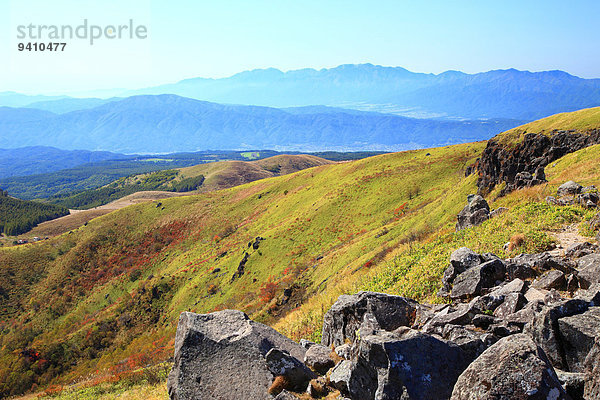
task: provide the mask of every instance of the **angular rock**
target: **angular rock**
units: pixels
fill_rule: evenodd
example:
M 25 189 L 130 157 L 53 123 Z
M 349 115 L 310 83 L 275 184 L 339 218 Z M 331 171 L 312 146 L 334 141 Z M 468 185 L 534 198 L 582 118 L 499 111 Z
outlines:
M 367 400 L 374 399 L 377 381 L 377 377 L 372 368 L 365 366 L 361 360 L 355 361 L 344 360 L 336 365 L 331 372 L 330 379 L 331 384 L 342 393 L 349 396 L 353 399 L 363 399 Z
M 335 353 L 340 357 L 344 359 L 349 360 L 351 359 L 352 350 L 352 346 L 348 344 L 345 344 L 335 347 Z
M 475 308 L 476 300 L 475 300 L 468 304 L 459 304 L 456 310 L 450 312 L 450 309 L 445 309 L 441 312 L 435 315 L 428 323 L 423 326 L 422 331 L 431 334 L 442 334 L 443 330 L 446 325 L 466 325 L 470 323 L 474 316 L 480 313 L 479 309 Z
M 566 399 L 570 399 L 562 387 L 552 367 L 543 351 L 526 334 L 519 334 L 502 339 L 490 347 L 461 374 L 452 392 L 451 400 L 534 399 Z
M 530 302 L 521 310 L 504 318 L 505 323 L 506 323 L 510 326 L 512 325 L 520 327 L 521 329 L 525 327 L 525 325 L 532 323 L 536 315 L 542 310 L 544 306 L 544 302 L 539 300 Z
M 489 293 L 489 296 L 500 296 L 512 293 L 524 293 L 527 288 L 526 282 L 518 278 L 516 278 L 508 283 L 498 287 Z
M 600 200 L 598 193 L 593 193 L 587 192 L 589 193 L 582 193 L 576 196 L 575 203 L 581 205 L 582 207 L 589 208 L 595 208 L 597 207 Z
M 551 290 L 549 289 L 565 290 L 567 283 L 565 278 L 565 274 L 561 271 L 555 270 L 551 270 L 546 272 L 541 276 L 533 282 L 532 287 L 538 289 L 542 289 Z
M 584 388 L 585 378 L 583 373 L 574 373 L 557 370 L 556 369 L 556 373 L 558 378 L 566 392 L 573 400 L 583 399 Z
M 225 310 L 209 314 L 197 314 L 185 312 L 180 315 L 175 341 L 175 349 L 174 364 L 168 379 L 168 390 L 170 398 L 175 400 L 207 398 L 236 400 L 242 398 L 265 399 L 271 398 L 267 393 L 274 377 L 268 367 L 264 357 L 274 347 L 287 351 L 295 358 L 304 359 L 305 349 L 268 326 L 250 320 L 246 314 L 233 310 Z
M 543 289 L 529 288 L 525 294 L 525 297 L 528 302 L 540 301 L 544 302 L 546 294 L 549 292 Z
M 457 276 L 465 271 L 482 263 L 482 257 L 467 247 L 461 247 L 453 252 L 450 257 L 450 265 L 444 272 L 442 280 L 442 288 L 439 293 L 440 296 L 447 297 L 450 293 L 453 282 Z
M 567 287 L 566 288 L 568 292 L 572 295 L 580 286 L 578 276 L 574 273 L 572 274 L 568 274 L 566 277 L 566 283 Z
M 266 354 L 265 358 L 269 371 L 275 376 L 282 376 L 286 377 L 289 383 L 287 388 L 296 391 L 305 391 L 309 381 L 317 377 L 317 375 L 313 372 L 304 364 L 299 360 L 292 356 L 286 351 L 281 350 L 277 348 L 273 348 Z
M 562 199 L 558 199 L 553 196 L 548 196 L 545 198 L 545 202 L 550 205 L 563 206 L 567 205 L 570 203 Z
M 470 268 L 474 267 L 482 263 L 481 256 L 470 249 L 466 247 L 461 247 L 453 252 L 450 257 L 450 261 L 451 265 L 455 267 L 462 272 Z
M 600 254 L 590 254 L 580 258 L 578 261 L 578 277 L 581 287 L 585 289 L 589 287 L 595 283 L 600 283 Z
M 551 305 L 555 303 L 557 303 L 564 299 L 556 289 L 552 289 L 545 295 L 544 299 L 544 303 L 547 305 Z
M 564 272 L 565 274 L 574 272 L 574 264 L 569 261 L 555 257 L 546 252 L 545 253 L 535 254 L 522 254 L 512 259 L 507 260 L 507 271 L 508 279 L 513 279 L 517 278 L 524 279 L 529 279 L 534 278 L 538 275 L 546 271 L 554 269 Z
M 274 399 L 275 400 L 296 400 L 299 398 L 290 392 L 284 389 L 284 390 L 277 395 Z
M 360 292 L 354 295 L 341 295 L 324 316 L 322 335 L 322 344 L 326 346 L 333 344 L 337 346 L 343 344 L 346 340 L 355 341 L 357 330 L 362 329 L 368 333 L 381 329 L 391 331 L 401 326 L 411 326 L 414 321 L 418 303 L 411 299 L 381 293 L 369 292 Z
M 479 195 L 468 195 L 468 203 L 458 215 L 457 218 L 456 231 L 457 231 L 479 225 L 489 219 L 490 209 L 486 200 Z
M 490 293 L 490 294 L 474 298 L 469 304 L 472 304 L 475 309 L 479 312 L 484 313 L 493 313 L 496 309 L 499 306 L 503 303 L 506 295 L 504 294 L 497 294 Z
M 444 328 L 443 337 L 444 339 L 457 345 L 463 350 L 471 362 L 484 352 L 484 351 L 498 340 L 498 338 L 491 334 L 473 330 L 463 326 L 448 325 Z M 489 316 L 479 315 L 485 317 Z
M 571 258 L 575 259 L 594 253 L 599 251 L 598 245 L 593 244 L 588 242 L 582 243 L 577 243 L 568 247 L 567 251 L 565 252 L 565 256 Z
M 362 338 L 359 344 L 359 358 L 376 371 L 377 378 L 376 383 L 375 399 L 398 399 L 402 398 L 418 400 L 435 399 L 448 399 L 452 391 L 453 384 L 470 361 L 464 351 L 454 344 L 445 342 L 428 335 L 410 329 L 404 328 L 395 333 L 384 332 Z
M 587 289 L 583 289 L 578 291 L 576 295 L 575 299 L 583 300 L 589 303 L 591 307 L 600 306 L 600 282 L 592 285 Z
M 557 196 L 574 196 L 580 193 L 583 187 L 575 182 L 573 181 L 569 181 L 564 183 L 557 189 Z
M 600 307 L 593 307 L 584 313 L 558 319 L 558 324 L 561 337 L 561 342 L 565 357 L 566 363 L 570 372 L 583 372 L 583 365 L 586 358 L 595 343 L 596 338 L 600 338 Z
M 569 371 L 568 364 L 564 356 L 564 351 L 563 344 L 558 322 L 559 319 L 583 313 L 589 309 L 590 303 L 582 299 L 573 299 L 569 300 L 565 300 L 553 305 L 544 307 L 525 328 L 525 332 L 531 335 L 535 342 L 542 348 L 554 367 L 562 370 Z
M 316 344 L 316 343 L 313 342 L 303 338 L 299 341 L 300 346 L 301 346 L 306 349 L 308 349 L 312 346 Z
M 474 316 L 471 323 L 476 327 L 479 328 L 486 330 L 491 325 L 495 322 L 495 318 L 489 315 L 481 314 Z
M 330 355 L 331 351 L 328 347 L 321 345 L 315 345 L 310 347 L 307 351 L 305 355 L 304 362 L 307 366 L 311 368 L 320 374 L 323 375 L 331 368 L 335 365 L 334 361 Z
M 523 308 L 527 302 L 525 296 L 520 293 L 511 293 L 506 295 L 502 304 L 496 308 L 494 312 L 494 316 L 498 318 L 504 318 L 509 315 L 513 314 Z
M 584 364 L 584 378 L 585 382 L 584 391 L 584 400 L 594 400 L 600 399 L 600 338 L 597 338 L 594 346 L 588 355 Z
M 451 294 L 452 299 L 465 299 L 472 298 L 481 294 L 486 289 L 492 288 L 500 281 L 504 280 L 506 269 L 504 263 L 499 260 L 492 260 L 472 268 L 462 273 L 455 279 Z
M 500 207 L 496 209 L 492 211 L 491 210 L 489 217 L 492 218 L 496 217 L 508 211 L 508 208 L 504 207 Z

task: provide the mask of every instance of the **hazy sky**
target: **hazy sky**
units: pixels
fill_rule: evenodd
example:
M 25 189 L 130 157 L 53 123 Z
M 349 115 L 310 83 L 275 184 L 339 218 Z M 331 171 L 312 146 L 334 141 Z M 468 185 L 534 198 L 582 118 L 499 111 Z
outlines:
M 272 0 L 52 0 L 0 0 L 0 91 L 12 90 L 29 93 L 83 93 L 92 89 L 135 88 L 172 82 L 191 77 L 224 77 L 248 69 L 274 67 L 285 70 L 309 67 L 316 68 L 331 67 L 346 63 L 370 63 L 391 66 L 402 66 L 412 71 L 437 73 L 452 69 L 473 73 L 495 69 L 514 68 L 534 71 L 560 69 L 575 75 L 590 78 L 600 77 L 600 32 L 597 21 L 600 10 L 600 1 L 506 0 L 409 1 L 315 0 L 294 1 Z M 86 18 L 90 24 L 101 26 L 128 24 L 131 18 L 135 25 L 145 25 L 149 31 L 147 39 L 98 40 L 93 46 L 86 40 L 69 40 L 64 52 L 18 52 L 17 43 L 33 41 L 17 39 L 17 26 L 22 25 L 81 25 Z

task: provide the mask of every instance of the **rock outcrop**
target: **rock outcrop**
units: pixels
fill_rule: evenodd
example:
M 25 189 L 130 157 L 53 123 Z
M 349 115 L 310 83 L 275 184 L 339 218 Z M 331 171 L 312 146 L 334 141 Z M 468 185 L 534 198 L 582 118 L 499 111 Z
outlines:
M 479 225 L 490 218 L 490 209 L 486 200 L 479 195 L 469 195 L 467 201 L 469 202 L 457 216 L 458 221 L 456 225 L 456 231 Z
M 391 331 L 402 326 L 411 326 L 414 321 L 418 305 L 416 301 L 407 298 L 372 292 L 361 292 L 355 295 L 342 295 L 325 315 L 322 333 L 322 342 L 323 346 L 342 345 L 347 340 L 351 342 L 355 341 L 359 333 L 364 336 L 378 330 Z
M 489 141 L 479 161 L 479 174 L 478 185 L 480 193 L 486 194 L 493 189 L 495 185 L 506 182 L 506 186 L 503 190 L 503 194 L 521 188 L 545 182 L 543 170 L 547 165 L 565 155 L 600 142 L 600 130 L 595 130 L 587 134 L 571 131 L 556 131 L 550 136 L 537 133 L 526 133 L 522 142 L 512 146 L 500 144 L 495 138 Z

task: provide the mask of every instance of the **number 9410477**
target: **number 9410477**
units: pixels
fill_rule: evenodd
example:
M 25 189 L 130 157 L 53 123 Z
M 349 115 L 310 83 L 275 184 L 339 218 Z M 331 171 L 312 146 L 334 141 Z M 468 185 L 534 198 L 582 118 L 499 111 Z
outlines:
M 18 51 L 64 51 L 67 43 L 49 42 L 47 43 L 43 42 L 37 43 L 39 42 L 31 42 L 27 43 L 18 43 Z

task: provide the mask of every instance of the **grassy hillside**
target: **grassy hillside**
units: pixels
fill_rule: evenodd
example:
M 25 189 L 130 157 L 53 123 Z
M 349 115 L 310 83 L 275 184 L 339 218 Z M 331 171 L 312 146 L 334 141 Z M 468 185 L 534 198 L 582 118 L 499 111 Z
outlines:
M 547 135 L 551 135 L 557 131 L 562 130 L 572 130 L 584 133 L 600 128 L 600 107 L 594 107 L 572 112 L 556 114 L 542 119 L 525 124 L 509 130 L 500 134 L 495 137 L 501 144 L 513 144 L 521 142 L 525 133 L 541 133 Z
M 384 261 L 395 248 L 416 239 L 441 226 L 452 223 L 467 194 L 474 189 L 474 177 L 464 179 L 464 168 L 480 154 L 485 143 L 384 155 L 353 162 L 325 165 L 220 191 L 163 200 L 159 203 L 134 205 L 96 219 L 79 229 L 43 243 L 0 250 L 0 285 L 7 296 L 0 296 L 0 382 L 5 383 L 1 393 L 15 393 L 31 386 L 70 381 L 89 374 L 114 373 L 170 357 L 177 318 L 182 310 L 202 312 L 225 308 L 240 308 L 263 322 L 272 323 L 335 281 L 361 275 Z M 259 236 L 265 238 L 256 249 L 247 245 Z M 282 299 L 284 288 L 292 288 L 291 299 Z M 246 252 L 248 256 L 242 274 L 237 273 Z M 423 297 L 433 292 L 426 288 Z
M 321 158 L 309 155 L 278 155 L 266 159 L 251 161 L 220 161 L 197 165 L 185 168 L 174 169 L 130 176 L 119 179 L 101 188 L 86 191 L 69 196 L 60 196 L 49 199 L 51 202 L 65 207 L 79 209 L 87 209 L 100 206 L 137 192 L 158 190 L 180 192 L 200 191 L 204 192 L 236 186 L 261 179 L 287 174 L 311 167 L 333 163 Z M 247 153 L 248 157 L 255 156 L 255 153 Z
M 171 357 L 177 318 L 181 311 L 207 312 L 227 308 L 240 309 L 296 339 L 302 337 L 319 339 L 322 316 L 339 294 L 362 289 L 382 290 L 428 301 L 440 301 L 435 295 L 450 252 L 464 244 L 479 252 L 490 251 L 506 257 L 503 246 L 516 233 L 526 237 L 522 245 L 511 253 L 546 250 L 554 243 L 553 233 L 565 224 L 578 224 L 592 217 L 592 212 L 576 207 L 553 207 L 541 201 L 565 180 L 574 179 L 583 183 L 600 185 L 597 160 L 600 155 L 600 145 L 564 157 L 547 169 L 548 184 L 509 194 L 491 205 L 509 207 L 509 211 L 477 228 L 455 233 L 455 217 L 465 204 L 467 194 L 476 192 L 476 175 L 465 177 L 464 171 L 482 152 L 485 142 L 383 155 L 352 162 L 318 166 L 287 175 L 261 180 L 228 189 L 131 206 L 93 220 L 79 229 L 42 243 L 0 250 L 0 393 L 7 395 L 30 389 L 77 382 L 99 388 L 99 383 L 119 382 L 105 389 L 120 394 L 125 383 L 159 393 L 164 387 L 134 385 L 152 381 L 152 370 L 140 369 Z M 63 398 L 92 398 L 74 394 L 71 388 Z M 284 296 L 283 289 L 291 289 L 291 296 Z M 208 183 L 211 171 L 203 171 Z

